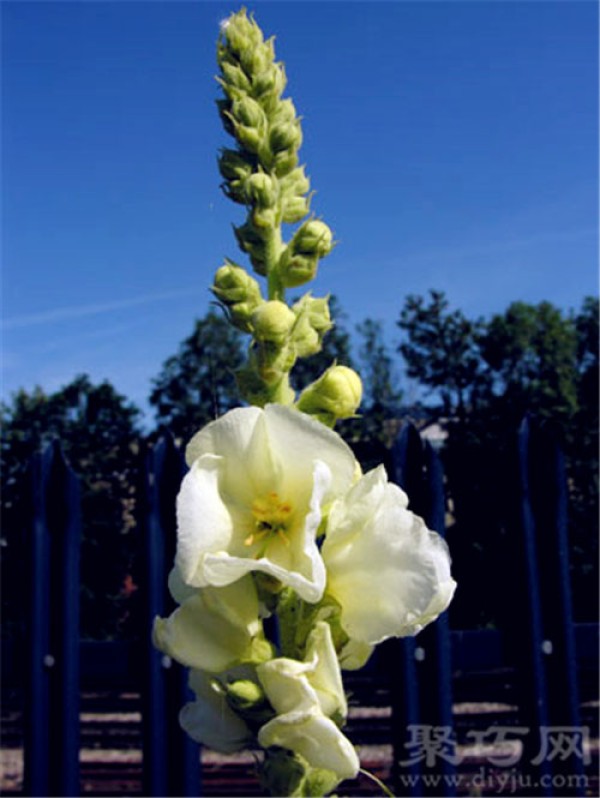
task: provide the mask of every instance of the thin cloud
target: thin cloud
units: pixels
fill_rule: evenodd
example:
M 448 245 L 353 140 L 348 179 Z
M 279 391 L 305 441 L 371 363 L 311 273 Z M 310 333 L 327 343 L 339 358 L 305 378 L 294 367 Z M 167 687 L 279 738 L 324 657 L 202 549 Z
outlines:
M 65 321 L 113 312 L 119 310 L 178 298 L 189 295 L 189 291 L 183 290 L 174 291 L 143 295 L 126 299 L 94 304 L 57 308 L 34 314 L 27 314 L 3 320 L 2 329 L 14 329 Z

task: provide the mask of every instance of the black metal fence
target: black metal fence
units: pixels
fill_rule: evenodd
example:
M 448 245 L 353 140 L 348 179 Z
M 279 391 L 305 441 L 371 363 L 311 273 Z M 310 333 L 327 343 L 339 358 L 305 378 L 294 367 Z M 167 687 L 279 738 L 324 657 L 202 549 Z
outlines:
M 392 747 L 391 783 L 396 795 L 453 795 L 461 791 L 454 777 L 458 763 L 453 706 L 485 672 L 509 674 L 511 700 L 517 704 L 515 736 L 523 744 L 518 769 L 526 786 L 516 794 L 553 795 L 586 795 L 584 767 L 590 756 L 575 739 L 568 756 L 552 747 L 552 731 L 577 738 L 589 736 L 580 716 L 580 678 L 597 672 L 596 627 L 574 627 L 571 608 L 567 530 L 568 495 L 563 454 L 552 439 L 532 430 L 526 419 L 520 427 L 510 495 L 514 526 L 506 561 L 507 614 L 498 630 L 450 631 L 445 615 L 416 638 L 385 642 L 365 671 L 348 681 L 356 699 L 368 701 L 368 691 L 387 681 L 391 716 L 385 732 Z M 81 524 L 79 484 L 56 443 L 34 458 L 31 471 L 31 518 L 28 527 L 28 623 L 24 652 L 4 651 L 4 678 L 16 679 L 16 670 L 23 662 L 24 726 L 24 795 L 80 795 L 80 684 L 91 678 L 98 684 L 118 681 L 138 684 L 142 697 L 142 795 L 198 795 L 203 792 L 199 748 L 181 732 L 176 715 L 187 697 L 185 671 L 152 647 L 149 632 L 154 616 L 168 614 L 173 608 L 165 586 L 175 550 L 175 499 L 185 467 L 181 453 L 170 438 L 163 437 L 145 453 L 142 500 L 139 510 L 144 552 L 143 608 L 148 633 L 141 636 L 142 644 L 80 642 L 78 621 Z M 437 452 L 407 425 L 392 447 L 386 464 L 390 478 L 408 491 L 412 508 L 443 536 L 446 507 L 443 470 Z M 436 780 L 432 780 L 430 756 L 432 742 L 437 746 Z M 495 700 L 484 691 L 479 700 Z M 479 731 L 478 740 L 483 743 L 486 731 Z

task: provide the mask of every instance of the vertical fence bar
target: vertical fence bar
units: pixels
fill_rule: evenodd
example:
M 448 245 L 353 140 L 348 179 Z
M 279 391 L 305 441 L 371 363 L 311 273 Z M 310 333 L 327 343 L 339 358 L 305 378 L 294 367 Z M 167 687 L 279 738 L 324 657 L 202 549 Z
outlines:
M 145 519 L 145 549 L 146 628 L 144 632 L 146 673 L 144 688 L 143 725 L 143 784 L 146 795 L 200 795 L 199 747 L 184 734 L 178 723 L 179 709 L 189 697 L 186 673 L 178 664 L 154 649 L 151 640 L 151 629 L 155 617 L 168 615 L 175 607 L 167 592 L 167 576 L 172 566 L 175 547 L 175 500 L 184 469 L 183 461 L 171 438 L 164 436 L 146 453 L 144 465 Z
M 413 795 L 455 795 L 451 777 L 455 770 L 455 743 L 453 737 L 450 643 L 447 615 L 443 615 L 435 624 L 414 638 L 408 638 L 395 643 L 400 649 L 395 662 L 402 685 L 396 692 L 392 716 L 394 733 L 394 781 L 397 793 Z M 438 456 L 428 443 L 425 448 L 416 429 L 411 425 L 404 428 L 392 449 L 389 476 L 407 492 L 412 510 L 425 518 L 427 525 L 443 536 L 445 531 L 445 499 L 442 467 Z M 429 762 L 412 761 L 403 748 L 410 726 L 422 728 L 424 734 L 445 735 L 437 763 L 443 777 L 435 786 L 428 786 L 423 778 L 423 766 L 432 766 Z M 400 779 L 403 772 L 410 778 Z
M 532 496 L 537 522 L 541 596 L 544 618 L 544 646 L 548 696 L 548 721 L 551 726 L 581 729 L 581 722 L 569 564 L 568 533 L 568 506 L 567 483 L 564 455 L 554 435 L 548 430 L 533 430 L 531 448 L 532 466 L 531 470 Z M 556 758 L 551 762 L 554 775 L 574 776 L 560 792 L 565 795 L 584 795 L 584 755 Z
M 30 481 L 31 517 L 28 524 L 28 543 L 29 553 L 28 594 L 30 602 L 27 615 L 26 645 L 27 657 L 27 675 L 25 684 L 24 739 L 24 794 L 31 796 L 49 795 L 49 763 L 48 736 L 50 727 L 49 716 L 49 676 L 47 667 L 49 652 L 50 550 L 50 536 L 46 516 L 46 485 L 51 453 L 47 450 L 33 456 L 30 465 Z
M 81 522 L 81 498 L 79 481 L 65 460 L 57 441 L 53 446 L 53 463 L 48 486 L 47 510 L 52 524 L 52 547 L 51 562 L 52 594 L 55 600 L 51 608 L 51 630 L 52 652 L 56 662 L 50 673 L 51 683 L 50 705 L 51 709 L 50 762 L 50 795 L 65 796 L 77 796 L 81 794 L 79 771 L 80 728 L 79 724 L 80 696 L 79 605 Z
M 515 567 L 511 608 L 519 610 L 506 619 L 506 637 L 512 645 L 512 655 L 517 671 L 517 681 L 521 722 L 530 730 L 523 740 L 523 755 L 521 759 L 521 768 L 527 779 L 523 789 L 524 794 L 554 795 L 551 783 L 551 769 L 546 758 L 537 765 L 534 763 L 542 747 L 542 729 L 548 725 L 546 672 L 543 649 L 544 638 L 543 633 L 535 517 L 533 512 L 531 488 L 530 427 L 529 420 L 525 419 L 519 428 L 517 446 L 518 503 L 518 516 L 520 536 L 514 555 Z
M 55 443 L 31 459 L 31 500 L 29 589 L 30 603 L 26 645 L 28 666 L 26 683 L 24 795 L 80 795 L 79 772 L 79 559 L 81 527 L 79 482 L 63 458 L 59 444 Z
M 418 727 L 421 723 L 415 640 L 411 638 L 388 640 L 389 660 L 392 691 L 392 715 L 391 720 L 393 753 L 392 776 L 394 794 L 401 796 L 421 796 L 422 762 L 418 759 L 413 759 L 407 746 L 410 727 Z M 390 480 L 404 489 L 412 499 L 414 494 L 420 495 L 420 480 L 416 477 L 420 472 L 420 440 L 413 426 L 408 424 L 402 430 L 392 446 L 388 468 Z

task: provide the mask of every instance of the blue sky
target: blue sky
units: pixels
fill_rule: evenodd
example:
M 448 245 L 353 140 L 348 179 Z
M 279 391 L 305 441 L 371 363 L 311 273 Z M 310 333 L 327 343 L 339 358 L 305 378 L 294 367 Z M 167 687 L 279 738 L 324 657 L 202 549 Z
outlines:
M 585 294 L 597 294 L 598 210 L 597 127 L 598 8 L 595 2 L 309 2 L 279 2 L 248 3 L 266 34 L 276 34 L 277 56 L 287 64 L 288 90 L 303 118 L 304 142 L 301 154 L 316 193 L 312 209 L 333 228 L 340 246 L 322 263 L 314 294 L 336 293 L 352 325 L 368 316 L 383 320 L 390 345 L 398 340 L 395 323 L 406 295 L 444 289 L 453 305 L 472 316 L 501 312 L 512 300 L 548 300 L 564 308 L 577 308 Z M 243 210 L 221 196 L 215 154 L 228 140 L 217 117 L 214 49 L 220 21 L 239 6 L 215 2 L 3 2 L 3 305 L 2 310 L 3 398 L 19 387 L 56 389 L 84 371 L 96 381 L 106 378 L 131 399 L 143 406 L 152 378 L 209 306 L 212 275 L 225 255 L 245 263 L 235 244 L 230 224 L 242 222 Z

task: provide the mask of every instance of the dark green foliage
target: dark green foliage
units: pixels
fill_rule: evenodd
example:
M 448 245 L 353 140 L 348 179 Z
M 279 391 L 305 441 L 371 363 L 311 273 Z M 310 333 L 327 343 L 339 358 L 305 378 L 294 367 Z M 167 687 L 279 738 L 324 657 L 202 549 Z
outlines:
M 87 376 L 78 376 L 64 388 L 52 394 L 45 394 L 40 387 L 29 393 L 21 389 L 2 409 L 1 455 L 2 459 L 3 580 L 3 603 L 5 628 L 19 622 L 23 605 L 24 561 L 20 558 L 27 507 L 23 503 L 26 495 L 27 469 L 31 454 L 54 439 L 58 439 L 73 470 L 81 477 L 83 509 L 81 632 L 85 636 L 100 638 L 117 636 L 127 622 L 128 590 L 132 589 L 131 575 L 136 541 L 134 537 L 135 481 L 139 431 L 137 425 L 140 412 L 106 382 L 94 386 Z
M 159 375 L 153 382 L 153 387 L 149 402 L 155 409 L 157 422 L 167 428 L 176 439 L 186 442 L 205 424 L 240 404 L 234 373 L 244 362 L 243 340 L 244 336 L 233 327 L 222 314 L 211 310 L 202 318 L 196 321 L 192 334 L 182 342 L 177 353 L 165 362 Z
M 472 404 L 481 383 L 481 355 L 478 345 L 478 338 L 482 329 L 482 320 L 470 321 L 459 310 L 448 312 L 449 303 L 443 292 L 431 290 L 429 304 L 421 297 L 411 295 L 406 300 L 397 325 L 407 334 L 407 339 L 399 348 L 406 362 L 408 376 L 433 389 L 433 395 L 441 398 L 444 414 L 455 413 L 464 418 L 468 406 Z
M 505 312 L 493 316 L 488 322 L 467 320 L 460 311 L 450 312 L 444 294 L 432 291 L 429 303 L 419 297 L 408 297 L 398 324 L 408 336 L 400 348 L 406 360 L 409 374 L 431 389 L 430 397 L 441 401 L 442 409 L 431 408 L 432 417 L 441 412 L 450 433 L 443 454 L 453 523 L 448 533 L 457 580 L 461 586 L 452 607 L 453 622 L 463 627 L 487 623 L 499 616 L 497 602 L 503 593 L 501 579 L 510 563 L 502 565 L 506 539 L 515 523 L 506 504 L 507 484 L 511 477 L 517 426 L 526 413 L 551 427 L 566 450 L 571 504 L 570 534 L 577 620 L 593 620 L 598 608 L 588 597 L 597 594 L 598 424 L 598 302 L 588 297 L 578 315 L 566 315 L 546 301 L 536 305 L 513 302 Z

